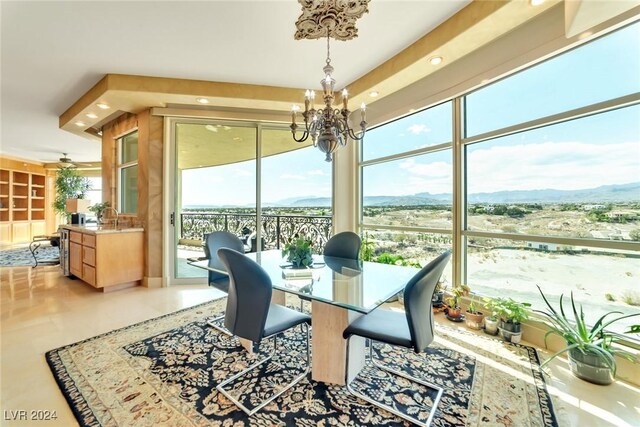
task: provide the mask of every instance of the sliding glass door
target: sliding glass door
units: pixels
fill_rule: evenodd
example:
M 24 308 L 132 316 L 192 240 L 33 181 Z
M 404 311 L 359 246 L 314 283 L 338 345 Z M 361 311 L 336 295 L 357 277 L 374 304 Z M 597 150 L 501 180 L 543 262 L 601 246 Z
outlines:
M 189 265 L 189 261 L 206 258 L 203 243 L 206 233 L 220 230 L 229 231 L 242 239 L 246 252 L 281 248 L 291 237 L 302 236 L 312 239 L 320 249 L 329 237 L 332 229 L 332 167 L 311 144 L 300 144 L 293 141 L 287 126 L 205 120 L 171 119 L 167 122 L 171 142 L 169 150 L 170 162 L 168 182 L 172 183 L 167 193 L 168 238 L 166 244 L 170 248 L 165 257 L 170 283 L 205 283 L 206 271 Z

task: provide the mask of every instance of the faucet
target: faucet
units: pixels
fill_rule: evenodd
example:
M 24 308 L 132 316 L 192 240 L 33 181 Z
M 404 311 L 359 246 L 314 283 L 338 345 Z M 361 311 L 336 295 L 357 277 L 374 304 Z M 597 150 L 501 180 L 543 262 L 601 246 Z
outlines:
M 102 218 L 103 216 L 104 218 L 105 211 L 110 210 L 111 210 L 115 213 L 114 228 L 118 228 L 119 213 L 116 209 L 110 206 L 106 206 L 100 213 Z

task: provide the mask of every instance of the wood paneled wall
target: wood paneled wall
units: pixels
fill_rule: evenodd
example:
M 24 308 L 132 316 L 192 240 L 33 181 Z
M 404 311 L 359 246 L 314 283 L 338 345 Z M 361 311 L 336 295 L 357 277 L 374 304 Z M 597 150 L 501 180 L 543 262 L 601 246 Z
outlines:
M 143 286 L 158 287 L 162 286 L 163 263 L 162 252 L 162 241 L 163 225 L 162 221 L 163 185 L 163 136 L 164 118 L 152 116 L 149 109 L 136 114 L 126 114 L 103 127 L 102 146 L 102 165 L 103 191 L 102 200 L 110 202 L 112 206 L 118 206 L 117 193 L 118 178 L 117 165 L 117 139 L 138 129 L 138 210 L 137 215 L 124 215 L 120 217 L 128 222 L 141 224 L 145 230 L 144 241 L 145 255 Z

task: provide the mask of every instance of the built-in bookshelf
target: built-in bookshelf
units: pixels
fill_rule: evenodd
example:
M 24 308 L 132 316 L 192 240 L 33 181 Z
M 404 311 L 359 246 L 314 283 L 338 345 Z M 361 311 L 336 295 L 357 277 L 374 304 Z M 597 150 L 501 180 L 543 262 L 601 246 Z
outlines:
M 5 169 L 0 169 L 0 228 L 2 236 L 1 240 L 5 243 L 29 241 L 35 233 L 41 235 L 44 231 L 44 227 L 46 203 L 46 175 L 29 172 Z

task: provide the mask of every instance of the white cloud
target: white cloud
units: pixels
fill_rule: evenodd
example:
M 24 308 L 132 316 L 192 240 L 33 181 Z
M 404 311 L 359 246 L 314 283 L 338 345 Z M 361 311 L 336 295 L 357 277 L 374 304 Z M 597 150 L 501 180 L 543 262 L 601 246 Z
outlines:
M 319 169 L 314 169 L 316 170 L 311 170 L 307 172 L 307 175 L 314 176 L 323 176 L 325 175 L 324 171 L 323 171 Z
M 280 174 L 280 179 L 291 180 L 306 180 L 306 177 L 302 175 L 288 174 L 282 174 L 281 176 Z
M 592 188 L 604 185 L 620 184 L 638 181 L 640 174 L 639 160 L 640 156 L 638 141 L 612 144 L 588 144 L 580 142 L 541 142 L 543 143 L 496 146 L 483 149 L 480 143 L 477 149 L 472 145 L 467 161 L 468 189 L 470 193 L 518 190 L 549 189 L 571 190 Z
M 430 128 L 423 124 L 415 124 L 406 129 L 408 130 L 407 131 L 415 135 L 418 135 L 430 132 L 431 130 Z
M 400 163 L 400 168 L 406 170 L 412 174 L 424 177 L 429 177 L 433 178 L 442 177 L 450 177 L 452 174 L 452 164 L 445 162 L 435 162 L 423 164 L 424 163 L 416 163 L 415 159 L 408 159 Z

